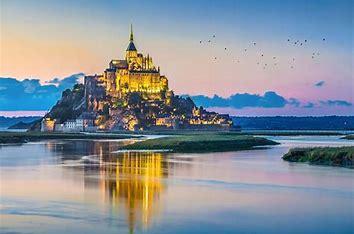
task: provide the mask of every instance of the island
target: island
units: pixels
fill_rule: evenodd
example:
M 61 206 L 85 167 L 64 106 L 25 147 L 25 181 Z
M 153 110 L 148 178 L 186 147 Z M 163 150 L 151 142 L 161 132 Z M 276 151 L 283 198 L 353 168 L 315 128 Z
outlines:
M 301 162 L 316 165 L 337 166 L 350 168 L 354 168 L 354 162 L 353 164 L 354 154 L 354 146 L 345 146 L 343 147 L 324 147 L 302 148 L 296 148 L 290 149 L 288 153 L 285 154 L 282 158 L 283 160 L 291 162 Z
M 161 138 L 149 139 L 142 141 L 138 141 L 132 144 L 123 146 L 121 149 L 124 150 L 136 151 L 145 150 L 160 150 L 183 153 L 189 153 L 216 152 L 220 152 L 244 150 L 254 149 L 254 147 L 275 145 L 279 143 L 267 139 L 262 137 L 259 137 L 243 135 L 227 132 L 217 133 L 219 132 L 209 133 L 205 132 L 203 133 L 187 134 L 166 136 Z
M 222 114 L 206 110 L 201 106 L 197 106 L 191 98 L 177 95 L 169 87 L 169 79 L 161 73 L 160 67 L 155 65 L 151 56 L 138 52 L 134 39 L 133 31 L 131 26 L 129 42 L 123 58 L 111 60 L 108 66 L 102 73 L 93 75 L 86 75 L 82 84 L 75 84 L 73 88 L 65 90 L 59 100 L 43 118 L 31 127 L 30 131 L 55 132 L 70 132 L 125 131 L 188 130 L 232 130 L 234 126 L 231 117 L 227 114 Z

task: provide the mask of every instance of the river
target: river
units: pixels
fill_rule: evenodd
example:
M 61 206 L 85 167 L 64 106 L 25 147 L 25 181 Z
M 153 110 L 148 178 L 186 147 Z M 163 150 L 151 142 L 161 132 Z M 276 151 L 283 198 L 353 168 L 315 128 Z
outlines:
M 317 166 L 282 161 L 280 157 L 292 147 L 301 146 L 331 146 L 354 145 L 354 141 L 342 140 L 337 136 L 301 136 L 287 137 L 268 137 L 282 144 L 255 150 L 235 152 L 193 154 L 176 154 L 164 152 L 119 152 L 119 147 L 132 140 L 109 141 L 103 140 L 53 140 L 22 144 L 0 145 L 0 233 L 194 233 L 354 233 L 354 170 L 344 168 Z

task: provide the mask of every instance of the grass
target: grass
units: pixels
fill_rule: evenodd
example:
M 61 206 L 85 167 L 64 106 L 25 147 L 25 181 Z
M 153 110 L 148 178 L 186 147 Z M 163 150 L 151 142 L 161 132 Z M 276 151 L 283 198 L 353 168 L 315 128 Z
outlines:
M 9 143 L 23 143 L 31 141 L 35 141 L 53 139 L 117 139 L 136 138 L 137 136 L 126 135 L 120 134 L 94 134 L 72 133 L 59 133 L 37 132 L 0 132 L 0 144 Z
M 347 147 L 325 147 L 303 148 L 296 148 L 292 149 L 282 157 L 284 161 L 285 160 L 291 162 L 304 162 L 317 165 L 339 166 L 343 167 L 354 168 L 354 162 L 353 164 L 354 154 L 354 146 L 349 146 Z
M 130 145 L 123 146 L 122 150 L 123 149 L 128 150 L 170 150 L 174 152 L 181 152 L 185 153 L 196 152 L 214 152 L 233 151 L 251 149 L 256 146 L 274 145 L 279 143 L 263 138 L 259 137 L 248 136 L 236 134 L 222 133 L 206 133 L 202 134 L 178 135 L 165 137 L 154 139 L 150 139 L 143 141 L 136 142 Z
M 341 139 L 354 140 L 354 135 L 350 134 L 352 135 L 347 135 L 341 138 Z

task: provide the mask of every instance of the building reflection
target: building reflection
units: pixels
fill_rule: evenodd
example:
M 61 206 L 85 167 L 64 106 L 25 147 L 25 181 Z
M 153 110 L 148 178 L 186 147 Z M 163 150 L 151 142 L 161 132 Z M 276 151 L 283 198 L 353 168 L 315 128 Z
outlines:
M 160 198 L 166 186 L 162 179 L 168 176 L 169 164 L 163 159 L 167 158 L 161 153 L 153 152 L 131 152 L 117 153 L 119 146 L 118 142 L 100 141 L 70 141 L 60 144 L 49 141 L 46 145 L 48 150 L 53 152 L 60 157 L 63 162 L 68 161 L 70 162 L 74 159 L 82 159 L 83 156 L 92 156 L 93 160 L 86 160 L 78 166 L 70 167 L 65 168 L 83 171 L 84 186 L 88 189 L 98 189 L 103 201 L 109 205 L 113 216 L 124 214 L 131 234 L 136 227 L 148 228 L 154 216 L 158 215 L 159 209 Z
M 126 212 L 127 221 L 130 229 L 132 232 L 137 223 L 141 224 L 144 228 L 148 227 L 152 217 L 158 212 L 160 194 L 161 195 L 165 188 L 161 178 L 167 175 L 166 170 L 167 167 L 163 161 L 161 153 L 145 152 L 127 152 L 117 156 L 115 164 L 104 162 L 100 172 L 100 187 L 105 197 L 109 199 L 113 209 L 118 212 L 120 211 L 123 205 Z

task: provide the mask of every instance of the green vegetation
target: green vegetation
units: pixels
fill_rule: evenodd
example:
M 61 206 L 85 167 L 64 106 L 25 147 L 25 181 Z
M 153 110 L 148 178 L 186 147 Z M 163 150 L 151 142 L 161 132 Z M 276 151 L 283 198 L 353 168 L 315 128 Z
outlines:
M 354 168 L 353 160 L 354 156 L 354 146 L 349 147 L 326 147 L 304 148 L 296 148 L 292 149 L 282 157 L 284 161 L 285 160 L 291 162 L 306 162 L 312 164 L 318 165 L 339 166 L 343 167 Z
M 274 145 L 279 143 L 263 138 L 250 136 L 246 136 L 237 134 L 219 133 L 203 133 L 205 134 L 200 134 L 178 135 L 165 137 L 154 139 L 150 139 L 143 141 L 136 142 L 130 145 L 125 146 L 121 149 L 132 150 L 170 150 L 174 152 L 215 152 L 232 151 L 252 149 L 253 147 L 258 146 Z
M 354 135 L 347 135 L 343 137 L 340 139 L 354 140 Z
M 0 144 L 9 143 L 23 143 L 31 141 L 35 141 L 53 139 L 118 139 L 137 138 L 138 136 L 125 135 L 119 134 L 94 134 L 72 133 L 57 133 L 29 132 L 0 132 Z

